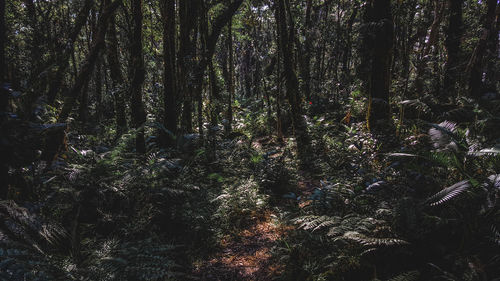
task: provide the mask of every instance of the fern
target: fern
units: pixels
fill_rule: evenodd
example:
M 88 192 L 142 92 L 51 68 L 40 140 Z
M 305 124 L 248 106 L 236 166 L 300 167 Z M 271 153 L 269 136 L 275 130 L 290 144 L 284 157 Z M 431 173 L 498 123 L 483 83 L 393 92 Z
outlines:
M 420 272 L 418 271 L 409 271 L 398 275 L 392 278 L 387 280 L 388 281 L 412 281 L 419 280 L 420 274 Z
M 457 124 L 449 121 L 445 121 L 439 124 L 429 124 L 432 128 L 428 131 L 432 143 L 434 148 L 440 150 L 445 150 L 449 149 L 456 150 L 457 143 L 460 143 L 456 134 L 456 130 Z
M 150 239 L 134 242 L 119 243 L 119 241 L 113 239 L 104 242 L 101 247 L 92 254 L 89 261 L 91 265 L 88 270 L 83 274 L 93 280 L 174 280 L 178 277 L 183 276 L 182 267 L 175 262 L 173 257 L 178 246 L 166 244 L 160 244 Z
M 58 259 L 49 253 L 53 247 L 58 245 L 66 235 L 63 229 L 57 225 L 45 222 L 39 217 L 11 201 L 0 201 L 0 271 L 4 275 L 9 277 L 4 280 L 57 280 L 58 276 L 63 276 L 64 272 L 60 269 Z
M 465 180 L 464 180 L 442 190 L 428 198 L 426 202 L 431 206 L 437 206 L 447 202 L 465 192 L 470 186 L 470 185 L 469 181 Z
M 337 238 L 337 240 L 341 239 L 350 240 L 360 244 L 366 247 L 383 247 L 398 246 L 410 244 L 408 242 L 400 239 L 394 238 L 382 238 L 368 237 L 357 232 L 352 231 L 346 233 L 341 237 Z
M 336 216 L 334 217 L 330 217 L 325 215 L 323 216 L 307 216 L 299 218 L 295 220 L 294 221 L 299 224 L 299 228 L 306 230 L 315 231 L 321 230 L 321 229 L 339 224 L 341 222 L 341 218 Z

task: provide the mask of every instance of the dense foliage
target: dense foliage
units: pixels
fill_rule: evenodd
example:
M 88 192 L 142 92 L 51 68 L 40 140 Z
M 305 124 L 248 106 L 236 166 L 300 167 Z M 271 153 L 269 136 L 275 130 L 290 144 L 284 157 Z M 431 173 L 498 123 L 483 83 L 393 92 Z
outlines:
M 496 0 L 369 0 L 365 1 L 297 0 L 0 0 L 0 280 L 472 280 L 500 280 L 500 1 Z

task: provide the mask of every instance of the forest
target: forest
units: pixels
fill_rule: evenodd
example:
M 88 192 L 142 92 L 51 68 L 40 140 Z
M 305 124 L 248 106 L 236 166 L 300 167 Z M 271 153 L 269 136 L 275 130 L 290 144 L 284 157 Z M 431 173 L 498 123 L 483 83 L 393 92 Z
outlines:
M 0 281 L 222 280 L 406 281 L 500 281 L 500 0 L 14 0 L 0 0 Z

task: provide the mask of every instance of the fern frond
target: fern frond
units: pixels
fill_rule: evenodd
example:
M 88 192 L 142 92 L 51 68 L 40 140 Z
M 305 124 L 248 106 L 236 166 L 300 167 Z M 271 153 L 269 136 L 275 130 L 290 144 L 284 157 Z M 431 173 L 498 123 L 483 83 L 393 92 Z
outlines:
M 488 177 L 489 185 L 495 189 L 499 190 L 500 192 L 500 174 L 496 174 Z
M 156 243 L 150 239 L 140 241 L 120 244 L 117 240 L 113 240 L 105 242 L 101 250 L 97 251 L 93 254 L 94 263 L 94 267 L 98 272 L 94 273 L 95 277 L 99 276 L 103 280 L 171 280 L 167 278 L 178 277 L 185 274 L 181 271 L 181 266 L 177 264 L 173 257 L 178 246 L 174 245 Z
M 337 225 L 341 222 L 341 218 L 336 216 L 334 217 L 329 217 L 318 225 L 312 230 L 313 232 L 319 230 Z
M 440 205 L 458 196 L 466 191 L 470 186 L 470 184 L 468 180 L 464 180 L 442 190 L 428 198 L 426 202 L 431 206 L 435 206 Z
M 32 245 L 35 245 L 39 243 L 51 244 L 55 244 L 63 239 L 66 235 L 65 230 L 61 227 L 57 225 L 45 222 L 35 214 L 31 213 L 25 208 L 18 206 L 14 201 L 0 201 L 0 217 L 4 224 L 0 224 L 0 229 L 3 228 L 8 233 L 18 240 L 26 242 Z
M 392 278 L 387 280 L 388 281 L 413 281 L 418 280 L 420 276 L 420 272 L 418 271 L 409 271 L 398 275 Z
M 456 123 L 448 121 L 444 121 L 439 124 L 428 124 L 432 127 L 428 132 L 431 139 L 432 144 L 435 149 L 443 149 L 447 148 L 450 144 L 458 142 L 458 138 L 455 134 L 456 128 Z
M 492 233 L 490 238 L 492 241 L 494 243 L 500 246 L 500 232 L 495 225 L 492 225 L 491 227 L 491 231 Z
M 357 232 L 351 231 L 353 232 L 347 232 L 340 238 L 337 239 L 345 239 L 353 241 L 358 243 L 366 247 L 383 247 L 398 246 L 410 244 L 408 242 L 400 239 L 394 238 L 382 238 L 368 237 Z

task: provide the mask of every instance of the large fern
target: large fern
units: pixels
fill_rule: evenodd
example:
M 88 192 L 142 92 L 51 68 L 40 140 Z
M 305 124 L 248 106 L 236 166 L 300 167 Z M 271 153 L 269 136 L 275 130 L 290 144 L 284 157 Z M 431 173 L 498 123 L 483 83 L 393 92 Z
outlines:
M 0 201 L 0 277 L 5 278 L 4 280 L 55 280 L 64 279 L 65 273 L 60 267 L 61 260 L 58 258 L 54 249 L 59 248 L 63 239 L 66 235 L 64 230 L 57 225 L 47 222 L 37 215 L 11 201 Z
M 80 275 L 91 280 L 175 280 L 184 275 L 182 267 L 176 263 L 174 257 L 178 246 L 167 244 L 159 243 L 150 238 L 144 240 L 122 243 L 116 239 L 105 240 L 96 250 L 91 253 L 86 262 L 87 266 L 80 273 Z

